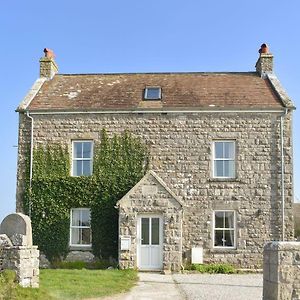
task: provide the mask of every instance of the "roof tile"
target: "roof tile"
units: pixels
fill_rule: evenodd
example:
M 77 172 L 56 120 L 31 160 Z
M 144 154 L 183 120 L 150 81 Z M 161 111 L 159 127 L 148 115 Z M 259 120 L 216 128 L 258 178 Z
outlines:
M 209 109 L 211 104 L 217 108 L 281 108 L 282 104 L 272 87 L 268 79 L 264 79 L 254 72 L 247 72 L 243 73 L 148 73 L 126 74 L 100 74 L 70 75 L 58 74 L 51 80 L 45 82 L 40 90 L 29 105 L 29 110 L 111 110 L 169 109 Z M 143 89 L 150 86 L 160 86 L 162 90 L 162 101 L 143 101 Z

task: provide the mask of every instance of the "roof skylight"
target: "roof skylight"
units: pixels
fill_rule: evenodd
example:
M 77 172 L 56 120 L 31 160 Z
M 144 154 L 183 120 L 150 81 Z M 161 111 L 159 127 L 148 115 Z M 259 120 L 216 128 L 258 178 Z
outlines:
M 146 87 L 144 91 L 144 99 L 147 100 L 160 100 L 161 98 L 161 88 L 159 87 Z

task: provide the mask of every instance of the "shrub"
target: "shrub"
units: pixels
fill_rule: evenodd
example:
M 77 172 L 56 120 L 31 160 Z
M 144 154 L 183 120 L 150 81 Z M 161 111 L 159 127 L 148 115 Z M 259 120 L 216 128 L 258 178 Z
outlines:
M 56 261 L 58 262 L 53 262 L 51 265 L 52 268 L 57 269 L 82 269 L 86 268 L 87 264 L 86 262 L 80 261 L 69 262 L 63 261 Z
M 99 261 L 89 262 L 80 261 L 68 262 L 62 261 L 53 263 L 52 266 L 53 268 L 60 269 L 106 269 L 110 267 L 116 268 L 116 263 L 112 263 L 107 260 L 97 260 Z
M 237 272 L 235 268 L 231 265 L 227 264 L 192 264 L 191 266 L 186 269 L 194 270 L 200 273 L 211 273 L 209 274 L 217 273 L 228 274 L 232 274 Z

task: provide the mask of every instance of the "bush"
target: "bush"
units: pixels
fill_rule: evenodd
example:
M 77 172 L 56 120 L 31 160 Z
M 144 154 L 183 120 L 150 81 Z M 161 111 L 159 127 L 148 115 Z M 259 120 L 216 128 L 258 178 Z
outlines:
M 226 274 L 230 274 L 237 273 L 236 269 L 231 265 L 227 264 L 192 264 L 191 266 L 186 269 L 194 270 L 200 273 L 208 273 L 213 274 L 217 273 Z
M 63 261 L 53 263 L 52 266 L 53 268 L 58 269 L 106 269 L 110 267 L 116 268 L 118 266 L 114 263 L 112 263 L 107 260 L 97 260 L 99 261 L 89 262 L 80 261 L 68 262 L 61 262 Z

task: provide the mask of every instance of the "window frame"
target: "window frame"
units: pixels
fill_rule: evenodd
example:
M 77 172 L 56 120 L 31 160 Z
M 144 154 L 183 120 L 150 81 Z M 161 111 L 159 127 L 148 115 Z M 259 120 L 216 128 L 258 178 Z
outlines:
M 144 95 L 143 99 L 147 101 L 151 101 L 151 100 L 155 101 L 163 99 L 162 98 L 162 91 L 161 87 L 157 86 L 148 86 L 150 87 L 145 87 L 144 91 Z M 158 97 L 156 98 L 148 98 L 148 90 L 150 89 L 158 89 L 159 93 L 158 92 Z
M 90 248 L 92 245 L 92 240 L 91 223 L 91 212 L 90 208 L 71 208 L 70 211 L 70 227 L 69 242 L 69 246 L 72 247 L 77 247 Z M 72 244 L 72 229 L 74 228 L 81 229 L 86 228 L 90 229 L 90 244 Z M 72 225 L 73 215 L 73 211 L 89 211 L 90 215 L 90 226 L 76 226 Z
M 78 139 L 80 140 L 72 140 L 72 147 L 71 156 L 72 154 L 71 161 L 71 176 L 74 177 L 87 176 L 91 176 L 93 173 L 93 166 L 94 148 L 94 141 L 92 140 L 82 140 Z M 77 143 L 81 143 L 84 142 L 90 142 L 91 144 L 91 157 L 89 158 L 76 158 L 74 157 L 75 149 L 74 144 Z M 90 174 L 88 175 L 74 175 L 74 169 L 73 165 L 74 161 L 79 161 L 77 160 L 84 161 L 90 161 Z
M 230 139 L 222 139 L 218 140 L 213 140 L 212 143 L 212 171 L 211 169 L 212 178 L 217 179 L 233 179 L 237 178 L 236 167 L 236 144 L 237 146 L 236 140 Z M 220 142 L 225 143 L 233 143 L 234 147 L 233 149 L 234 153 L 233 154 L 233 158 L 216 158 L 215 155 L 215 144 Z M 217 176 L 215 173 L 215 165 L 216 161 L 233 161 L 234 168 L 234 172 L 233 176 Z
M 214 210 L 213 213 L 213 221 L 212 240 L 212 244 L 214 249 L 230 249 L 228 250 L 236 249 L 237 241 L 236 242 L 237 234 L 237 228 L 236 215 L 236 211 L 234 210 L 228 210 L 224 209 L 226 210 Z M 232 231 L 233 229 L 234 235 L 233 234 L 234 241 L 233 246 L 215 246 L 215 231 L 218 230 L 222 230 L 223 232 L 223 240 L 224 238 L 224 232 L 227 231 Z M 216 228 L 215 215 L 216 212 L 223 212 L 221 213 L 229 212 L 233 212 L 233 228 L 220 227 Z

